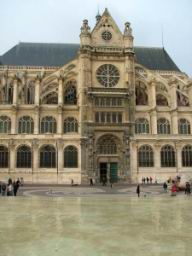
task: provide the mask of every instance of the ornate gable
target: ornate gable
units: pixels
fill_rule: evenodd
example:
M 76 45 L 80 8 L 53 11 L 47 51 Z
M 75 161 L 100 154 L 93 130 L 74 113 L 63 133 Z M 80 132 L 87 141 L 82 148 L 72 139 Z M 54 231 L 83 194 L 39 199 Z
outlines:
M 92 46 L 112 47 L 122 47 L 123 45 L 123 36 L 120 30 L 110 14 L 106 8 L 102 16 L 97 15 L 97 23 L 91 34 L 92 42 Z

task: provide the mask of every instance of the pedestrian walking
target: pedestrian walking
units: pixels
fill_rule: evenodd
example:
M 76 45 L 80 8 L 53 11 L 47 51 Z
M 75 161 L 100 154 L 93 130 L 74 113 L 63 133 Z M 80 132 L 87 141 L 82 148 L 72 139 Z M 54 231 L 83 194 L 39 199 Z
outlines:
M 6 194 L 6 184 L 4 183 L 2 183 L 2 196 L 5 196 Z
M 150 183 L 152 184 L 152 179 L 153 181 L 152 177 L 148 178 L 150 179 Z
M 146 181 L 147 179 L 147 185 L 149 182 L 149 178 L 147 176 Z
M 93 180 L 94 179 L 90 178 L 90 186 L 93 186 Z
M 15 182 L 14 180 L 13 187 L 14 196 L 17 196 L 17 194 L 20 184 L 18 180 Z
M 165 192 L 167 192 L 167 188 L 168 186 L 166 182 L 163 183 L 163 188 Z
M 138 197 L 140 197 L 140 185 L 138 183 L 136 190 L 136 194 L 137 192 Z

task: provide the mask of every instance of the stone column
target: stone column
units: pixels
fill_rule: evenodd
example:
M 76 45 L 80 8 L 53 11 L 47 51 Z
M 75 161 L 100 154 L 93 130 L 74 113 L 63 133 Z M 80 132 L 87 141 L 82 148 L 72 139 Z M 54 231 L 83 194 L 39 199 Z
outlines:
M 182 151 L 181 146 L 178 141 L 177 143 L 176 141 L 175 145 L 176 155 L 176 162 L 177 172 L 181 171 L 182 169 L 182 159 L 181 155 Z
M 35 105 L 39 105 L 40 101 L 40 80 L 38 77 L 35 82 Z
M 156 171 L 159 171 L 161 167 L 161 156 L 160 152 L 161 148 L 161 145 L 162 144 L 159 143 L 155 144 L 154 161 L 154 166 Z
M 151 133 L 153 134 L 157 134 L 157 112 L 156 111 L 152 111 L 150 116 L 151 120 Z
M 131 162 L 131 168 L 132 172 L 137 173 L 138 171 L 138 167 L 137 152 L 138 147 L 136 143 L 137 142 L 131 142 L 131 149 L 130 147 L 131 153 L 131 160 L 130 158 Z
M 37 172 L 39 168 L 39 143 L 37 139 L 34 139 L 33 142 L 33 172 Z
M 151 109 L 155 109 L 156 105 L 156 80 L 154 79 L 153 78 L 149 84 L 150 84 L 150 93 L 149 96 L 150 94 L 149 102 L 149 106 L 150 104 Z
M 35 115 L 34 122 L 34 134 L 39 134 L 39 108 L 40 107 L 36 106 L 34 111 Z
M 172 133 L 174 134 L 178 134 L 178 118 L 177 111 L 173 111 L 171 115 L 172 125 Z
M 17 110 L 15 106 L 12 106 L 12 111 L 11 126 L 11 134 L 16 134 L 17 132 Z
M 63 79 L 60 77 L 58 80 L 58 105 L 63 105 Z
M 18 95 L 18 83 L 17 78 L 14 78 L 13 87 L 13 105 L 17 105 Z
M 63 139 L 58 139 L 57 141 L 57 145 L 58 153 L 57 151 L 58 155 L 58 164 L 57 162 L 58 168 L 58 172 L 62 172 L 64 167 L 64 152 L 63 154 L 64 147 L 64 143 Z
M 9 168 L 10 172 L 15 172 L 16 164 L 16 155 L 15 146 L 15 142 L 12 138 L 9 142 L 9 151 L 10 149 L 9 154 L 10 154 L 9 159 L 10 159 L 9 162 Z
M 171 79 L 169 82 L 170 88 L 171 102 L 171 109 L 174 110 L 177 108 L 177 100 L 176 87 L 176 83 L 175 79 Z
M 63 106 L 59 105 L 57 110 L 58 114 L 57 131 L 58 134 L 62 134 L 63 132 L 63 114 L 62 107 Z

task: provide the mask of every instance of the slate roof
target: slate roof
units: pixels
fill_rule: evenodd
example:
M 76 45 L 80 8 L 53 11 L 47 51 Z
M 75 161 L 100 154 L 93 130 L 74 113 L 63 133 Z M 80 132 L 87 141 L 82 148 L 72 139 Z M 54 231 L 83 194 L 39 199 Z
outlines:
M 44 43 L 19 43 L 4 54 L 4 55 L 0 56 L 0 65 L 9 65 L 32 66 L 62 66 L 75 58 L 76 58 L 79 47 L 79 44 L 66 44 Z M 153 70 L 181 71 L 179 69 L 166 52 L 164 48 L 139 47 L 135 47 L 136 61 L 147 68 Z

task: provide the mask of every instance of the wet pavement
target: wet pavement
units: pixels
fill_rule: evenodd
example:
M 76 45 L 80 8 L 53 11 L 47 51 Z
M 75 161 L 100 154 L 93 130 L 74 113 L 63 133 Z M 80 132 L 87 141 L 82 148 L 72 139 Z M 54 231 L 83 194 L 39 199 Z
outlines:
M 98 186 L 100 187 L 48 187 L 35 186 L 21 188 L 19 197 L 0 197 L 0 256 L 66 256 L 109 256 L 122 256 L 126 255 L 135 256 L 159 256 L 163 255 L 186 256 L 191 255 L 192 247 L 192 229 L 191 220 L 192 196 L 186 196 L 182 193 L 175 197 L 171 197 L 168 193 L 163 192 L 161 186 L 149 186 L 141 187 L 142 193 L 140 198 L 136 198 L 135 186 L 118 186 L 114 188 Z

